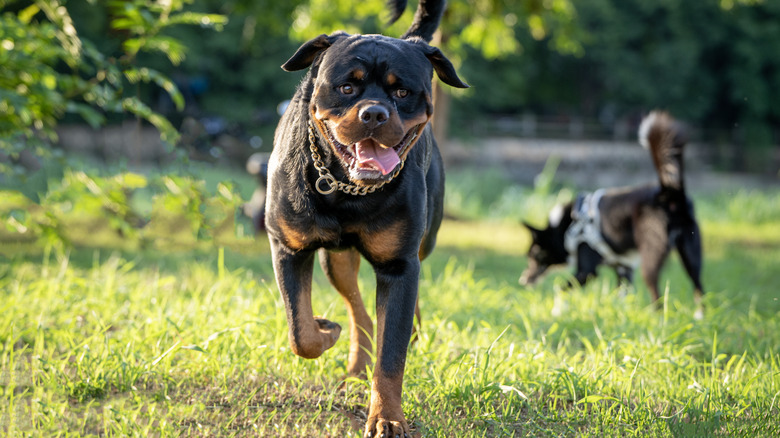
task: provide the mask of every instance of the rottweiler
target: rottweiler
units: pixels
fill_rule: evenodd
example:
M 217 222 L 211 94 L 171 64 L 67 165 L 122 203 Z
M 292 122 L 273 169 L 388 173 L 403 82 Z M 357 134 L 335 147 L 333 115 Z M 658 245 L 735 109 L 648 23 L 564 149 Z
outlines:
M 432 90 L 433 71 L 448 86 L 467 88 L 441 50 L 428 45 L 444 11 L 444 1 L 421 0 L 412 25 L 400 39 L 379 35 L 351 35 L 341 32 L 317 37 L 303 44 L 282 67 L 286 72 L 310 68 L 296 91 L 275 132 L 274 147 L 269 163 L 265 222 L 271 248 L 276 281 L 285 302 L 291 351 L 304 358 L 315 358 L 334 345 L 342 330 L 339 324 L 314 316 L 310 296 L 315 252 L 328 279 L 346 302 L 350 323 L 350 349 L 347 372 L 352 376 L 364 376 L 369 364 L 373 326 L 358 289 L 357 274 L 361 255 L 373 266 L 376 277 L 377 348 L 365 437 L 406 436 L 411 432 L 401 409 L 403 376 L 407 350 L 413 330 L 421 260 L 431 253 L 441 221 L 444 190 L 443 163 L 429 125 L 433 113 Z M 390 2 L 396 19 L 406 6 L 406 1 Z
M 634 269 L 640 267 L 651 296 L 657 307 L 661 306 L 658 284 L 659 274 L 672 246 L 676 248 L 693 285 L 696 304 L 695 319 L 701 319 L 703 315 L 703 289 L 700 277 L 702 265 L 701 233 L 694 212 L 693 201 L 686 194 L 683 175 L 683 150 L 687 140 L 686 128 L 664 111 L 653 111 L 643 119 L 638 132 L 639 142 L 649 150 L 658 175 L 658 183 L 643 186 L 602 189 L 578 196 L 573 202 L 557 206 L 552 211 L 546 228 L 540 230 L 525 223 L 533 238 L 528 253 L 528 266 L 519 279 L 522 285 L 533 284 L 550 266 L 568 263 L 574 267 L 576 282 L 583 284 L 596 273 L 597 267 L 602 264 L 614 268 L 620 280 L 626 283 L 631 283 Z

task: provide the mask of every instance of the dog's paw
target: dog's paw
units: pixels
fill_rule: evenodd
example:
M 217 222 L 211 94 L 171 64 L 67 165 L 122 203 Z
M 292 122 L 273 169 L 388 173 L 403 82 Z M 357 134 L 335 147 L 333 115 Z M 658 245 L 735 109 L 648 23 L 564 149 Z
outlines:
M 290 343 L 292 351 L 297 355 L 306 358 L 311 359 L 319 357 L 322 353 L 333 346 L 339 338 L 341 331 L 341 325 L 322 318 L 314 318 L 314 326 L 307 326 L 307 330 L 303 331 L 296 337 L 290 335 Z
M 556 291 L 554 298 L 554 302 L 553 306 L 551 310 L 551 316 L 556 318 L 565 315 L 569 310 L 569 305 L 568 300 L 564 297 L 562 293 Z
M 364 438 L 411 438 L 415 437 L 410 430 L 409 426 L 403 418 L 399 421 L 393 421 L 376 417 L 370 417 L 367 422 L 365 431 Z
M 340 325 L 336 323 L 323 318 L 315 318 L 315 321 L 318 326 L 318 329 L 321 336 L 324 351 L 332 347 L 339 338 L 342 329 Z

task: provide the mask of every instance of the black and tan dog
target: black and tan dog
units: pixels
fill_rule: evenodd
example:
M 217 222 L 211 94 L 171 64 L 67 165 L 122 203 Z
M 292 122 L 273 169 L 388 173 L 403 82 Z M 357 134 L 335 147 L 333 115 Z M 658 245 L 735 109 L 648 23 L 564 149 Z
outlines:
M 651 153 L 661 184 L 638 187 L 614 188 L 578 196 L 575 201 L 555 208 L 551 213 L 548 226 L 541 230 L 526 224 L 532 235 L 532 243 L 528 252 L 528 266 L 519 279 L 523 285 L 533 284 L 550 266 L 568 263 L 574 267 L 576 280 L 582 285 L 596 273 L 596 268 L 601 264 L 613 266 L 622 282 L 631 282 L 633 270 L 639 265 L 654 301 L 659 305 L 658 276 L 671 247 L 676 247 L 686 270 L 693 283 L 697 308 L 695 315 L 699 319 L 702 315 L 701 299 L 703 292 L 700 277 L 702 254 L 699 228 L 694 215 L 693 204 L 685 193 L 683 177 L 683 149 L 687 139 L 683 127 L 666 113 L 657 111 L 649 114 L 640 125 L 639 140 Z
M 291 351 L 302 357 L 315 358 L 334 345 L 342 329 L 337 323 L 313 316 L 310 293 L 315 252 L 329 280 L 346 302 L 350 323 L 349 375 L 363 376 L 369 363 L 373 325 L 358 291 L 357 274 L 361 254 L 373 266 L 376 275 L 377 351 L 365 435 L 370 436 L 406 436 L 410 430 L 401 408 L 402 385 L 407 349 L 413 329 L 421 260 L 432 251 L 442 216 L 444 181 L 442 161 L 428 124 L 432 115 L 432 79 L 434 70 L 442 81 L 454 87 L 466 87 L 442 52 L 428 44 L 444 10 L 444 1 L 420 1 L 412 26 L 401 39 L 377 35 L 350 35 L 341 32 L 317 37 L 303 44 L 282 68 L 290 72 L 310 67 L 277 127 L 272 155 L 269 163 L 265 221 L 271 245 L 276 280 L 286 306 Z M 403 11 L 406 1 L 392 2 L 397 16 Z

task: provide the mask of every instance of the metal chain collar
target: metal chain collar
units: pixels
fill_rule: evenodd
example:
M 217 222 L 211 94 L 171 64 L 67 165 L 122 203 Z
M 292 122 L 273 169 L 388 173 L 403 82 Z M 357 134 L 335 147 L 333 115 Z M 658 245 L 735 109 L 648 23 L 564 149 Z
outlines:
M 315 187 L 318 192 L 324 195 L 330 194 L 337 190 L 352 195 L 359 195 L 363 196 L 374 192 L 389 182 L 396 178 L 404 166 L 405 159 L 401 160 L 400 165 L 393 173 L 390 178 L 374 185 L 366 186 L 359 186 L 355 184 L 341 182 L 336 179 L 325 166 L 317 150 L 313 124 L 309 122 L 309 138 L 311 155 L 314 162 L 314 166 L 317 170 L 320 176 L 315 183 Z

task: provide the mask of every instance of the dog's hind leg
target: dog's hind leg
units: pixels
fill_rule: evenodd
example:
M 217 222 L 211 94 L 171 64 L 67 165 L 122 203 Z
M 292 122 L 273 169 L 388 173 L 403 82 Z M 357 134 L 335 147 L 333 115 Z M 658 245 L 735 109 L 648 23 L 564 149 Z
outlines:
M 639 246 L 639 251 L 641 259 L 641 271 L 651 295 L 652 300 L 655 305 L 657 310 L 662 310 L 663 306 L 658 289 L 658 284 L 660 272 L 668 253 L 668 248 L 666 245 L 666 239 L 664 236 L 663 240 L 652 240 Z
M 311 303 L 311 289 L 314 251 L 290 251 L 275 239 L 271 237 L 270 241 L 272 251 L 275 276 L 286 307 L 288 326 L 288 334 L 291 350 L 296 354 L 305 358 L 315 358 L 334 345 L 340 334 L 342 328 L 337 324 L 322 318 L 314 318 Z
M 676 246 L 684 266 L 694 286 L 694 297 L 696 308 L 694 315 L 694 319 L 702 319 L 704 310 L 702 299 L 704 293 L 700 278 L 702 263 L 702 249 L 699 229 L 697 224 L 694 222 L 684 229 L 676 242 Z
M 662 310 L 663 306 L 658 289 L 658 282 L 661 269 L 669 253 L 668 219 L 665 214 L 653 207 L 640 212 L 640 219 L 636 222 L 634 230 L 634 239 L 637 243 L 637 247 L 639 254 L 641 271 L 646 284 L 650 292 L 652 300 L 658 310 Z
M 633 282 L 633 268 L 623 265 L 618 265 L 614 267 L 618 279 L 619 295 L 622 297 L 626 297 L 628 290 L 632 288 Z
M 352 249 L 344 251 L 328 251 L 322 248 L 319 253 L 321 267 L 332 285 L 341 295 L 346 303 L 350 324 L 350 349 L 347 370 L 350 377 L 366 378 L 366 368 L 371 362 L 370 354 L 372 350 L 373 328 L 373 323 L 365 308 L 358 286 L 357 278 L 360 261 L 360 255 L 356 250 Z

